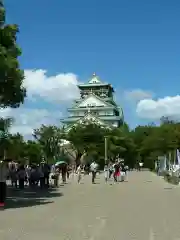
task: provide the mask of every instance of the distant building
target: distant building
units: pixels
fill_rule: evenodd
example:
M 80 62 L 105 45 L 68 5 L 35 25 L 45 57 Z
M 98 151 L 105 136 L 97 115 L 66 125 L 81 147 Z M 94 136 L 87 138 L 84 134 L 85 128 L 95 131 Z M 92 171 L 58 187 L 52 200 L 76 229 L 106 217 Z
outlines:
M 80 90 L 80 94 L 81 98 L 74 101 L 74 103 L 71 108 L 68 108 L 69 115 L 70 116 L 62 120 L 65 128 L 70 129 L 73 125 L 80 124 L 90 122 L 94 122 L 101 125 L 109 127 L 118 127 L 124 122 L 123 112 L 122 108 L 117 105 L 114 101 L 113 96 L 114 90 L 111 84 L 107 83 L 101 81 L 98 76 L 94 73 L 92 77 L 87 84 L 81 84 L 77 86 Z

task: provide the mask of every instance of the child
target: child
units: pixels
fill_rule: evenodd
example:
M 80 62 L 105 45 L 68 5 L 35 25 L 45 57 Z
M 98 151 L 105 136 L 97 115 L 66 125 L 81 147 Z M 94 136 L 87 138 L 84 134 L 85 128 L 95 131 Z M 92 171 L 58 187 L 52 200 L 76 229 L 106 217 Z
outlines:
M 108 165 L 105 165 L 104 168 L 104 172 L 105 182 L 109 181 L 108 180 L 109 170 Z

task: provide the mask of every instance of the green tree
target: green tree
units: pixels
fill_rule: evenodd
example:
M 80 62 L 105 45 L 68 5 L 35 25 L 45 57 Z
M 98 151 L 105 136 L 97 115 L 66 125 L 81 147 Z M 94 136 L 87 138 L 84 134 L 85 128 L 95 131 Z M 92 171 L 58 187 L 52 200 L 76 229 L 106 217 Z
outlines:
M 176 148 L 180 148 L 180 123 L 172 121 L 166 118 L 162 120 L 160 125 L 151 124 L 143 126 L 138 126 L 134 129 L 130 130 L 129 126 L 125 123 L 119 128 L 107 129 L 93 123 L 84 124 L 80 124 L 73 127 L 67 132 L 60 128 L 53 126 L 46 126 L 42 125 L 40 129 L 35 130 L 35 137 L 46 153 L 47 156 L 53 156 L 56 154 L 62 139 L 68 140 L 71 143 L 66 147 L 62 147 L 66 154 L 71 153 L 75 158 L 76 164 L 79 164 L 82 156 L 86 156 L 86 159 L 96 159 L 100 165 L 104 166 L 105 144 L 105 137 L 107 137 L 108 145 L 108 158 L 113 160 L 118 156 L 124 159 L 127 165 L 132 168 L 140 161 L 144 161 L 144 166 L 151 169 L 154 168 L 154 162 L 158 156 L 168 154 L 171 152 L 175 152 Z
M 24 159 L 27 159 L 30 164 L 33 163 L 37 163 L 37 164 L 41 162 L 42 158 L 42 145 L 37 142 L 29 140 L 25 143 L 24 147 L 23 152 Z
M 6 153 L 7 152 L 5 152 L 9 143 L 9 129 L 12 123 L 12 119 L 10 118 L 5 119 L 1 118 L 0 119 L 0 155 L 1 157 L 5 157 Z
M 25 143 L 22 135 L 18 133 L 16 134 L 8 134 L 7 141 L 6 150 L 5 148 L 7 157 L 11 158 L 16 161 L 21 161 L 22 159 L 24 147 Z
M 2 0 L 0 0 L 0 108 L 12 107 L 14 108 L 19 107 L 20 104 L 24 102 L 24 99 L 26 95 L 26 91 L 23 86 L 24 72 L 20 69 L 19 65 L 18 58 L 21 54 L 21 51 L 16 42 L 16 36 L 19 31 L 18 26 L 14 24 L 5 24 L 5 9 Z M 0 149 L 1 155 L 5 155 L 5 149 L 9 146 L 9 142 L 7 136 L 9 128 L 12 122 L 12 119 L 4 119 L 0 118 L 0 144 L 1 148 Z
M 131 138 L 132 138 L 135 145 L 135 157 L 134 164 L 136 165 L 139 163 L 137 162 L 143 161 L 145 164 L 146 167 L 146 158 L 147 154 L 144 150 L 142 146 L 144 141 L 149 137 L 150 137 L 152 133 L 156 127 L 152 124 L 149 125 L 141 126 L 137 126 L 136 128 L 131 131 Z
M 66 137 L 67 140 L 71 142 L 73 149 L 74 150 L 76 154 L 76 159 L 75 159 L 77 166 L 80 162 L 80 160 L 83 155 L 87 155 L 91 158 L 92 157 L 96 158 L 96 160 L 101 158 L 104 154 L 104 137 L 108 134 L 107 129 L 103 128 L 96 124 L 90 123 L 88 124 L 80 124 L 71 128 L 65 137 Z
M 8 106 L 11 107 L 19 107 L 20 104 L 23 103 L 26 93 L 25 89 L 22 85 L 24 77 L 24 73 L 19 67 L 18 57 L 21 55 L 21 51 L 19 47 L 17 46 L 16 41 L 16 36 L 19 31 L 18 26 L 14 24 L 6 24 L 5 21 L 5 8 L 4 8 L 2 0 L 0 0 L 0 87 L 0 108 L 3 108 Z
M 48 160 L 52 159 L 53 157 L 57 157 L 60 153 L 60 145 L 63 133 L 62 134 L 61 129 L 55 126 L 48 126 L 42 125 L 39 129 L 35 129 L 33 135 L 36 140 L 41 144 L 43 152 Z
M 137 158 L 138 161 L 142 161 L 144 162 L 144 166 L 150 168 L 154 168 L 154 163 L 158 156 L 167 155 L 170 153 L 168 152 L 174 152 L 176 148 L 180 147 L 180 125 L 174 121 L 170 121 L 169 118 L 161 118 L 161 124 L 158 126 L 153 124 L 145 126 L 139 126 L 135 128 L 132 132 L 132 136 L 136 145 L 137 153 L 138 153 Z
M 120 128 L 116 128 L 111 131 L 110 134 L 109 148 L 110 154 L 114 158 L 116 158 L 118 156 L 124 159 L 126 164 L 130 167 L 134 167 L 136 159 L 137 152 L 136 150 L 136 146 L 133 139 L 131 135 L 131 132 L 128 125 L 125 122 Z
M 89 123 L 85 125 L 81 124 L 74 127 L 68 132 L 67 136 L 67 140 L 71 142 L 75 152 L 76 152 L 76 164 L 79 164 L 80 160 L 83 155 L 89 156 L 92 161 L 93 157 L 102 166 L 104 165 L 105 149 L 105 137 L 107 137 L 108 148 L 107 151 L 109 159 L 114 160 L 118 156 L 123 157 L 127 163 L 130 162 L 131 157 L 135 150 L 135 145 L 130 135 L 130 131 L 128 125 L 126 124 L 121 128 L 110 129 L 104 128 L 96 124 Z

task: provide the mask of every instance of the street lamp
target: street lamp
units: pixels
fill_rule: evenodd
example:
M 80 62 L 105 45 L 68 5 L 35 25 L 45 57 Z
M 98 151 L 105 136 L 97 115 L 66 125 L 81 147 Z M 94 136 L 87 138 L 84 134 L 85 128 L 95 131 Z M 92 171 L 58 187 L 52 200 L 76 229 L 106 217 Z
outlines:
M 103 137 L 105 138 L 105 164 L 107 164 L 108 160 L 108 153 L 107 155 L 108 147 L 108 141 L 107 143 L 108 137 L 107 136 Z

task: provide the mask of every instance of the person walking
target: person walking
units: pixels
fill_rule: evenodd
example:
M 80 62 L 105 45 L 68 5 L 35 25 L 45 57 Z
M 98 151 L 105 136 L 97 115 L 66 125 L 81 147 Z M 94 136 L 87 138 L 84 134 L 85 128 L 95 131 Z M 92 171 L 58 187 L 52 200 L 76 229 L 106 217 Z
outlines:
M 62 164 L 61 169 L 62 178 L 63 184 L 66 183 L 67 171 L 67 164 Z
M 16 189 L 17 187 L 17 181 L 18 179 L 17 174 L 17 170 L 16 166 L 14 162 L 12 162 L 9 166 L 9 174 L 11 182 L 11 186 L 13 187 L 14 185 Z
M 68 165 L 67 168 L 67 178 L 68 180 L 70 176 L 70 172 L 71 170 L 70 165 Z
M 29 183 L 31 187 L 34 187 L 35 186 L 36 178 L 36 166 L 34 165 L 32 165 L 30 169 L 29 176 Z
M 76 174 L 77 172 L 77 182 L 80 183 L 82 176 L 82 165 L 80 164 L 77 169 Z
M 143 166 L 143 162 L 139 162 L 139 171 L 142 171 Z
M 45 187 L 49 188 L 49 180 L 50 170 L 50 166 L 46 163 L 45 162 L 44 160 L 43 160 L 40 165 L 41 171 L 43 172 L 44 176 L 43 178 L 45 179 L 43 180 L 44 182 Z
M 92 174 L 92 182 L 94 185 L 96 176 L 98 165 L 95 161 L 93 161 L 90 166 L 90 167 Z
M 105 164 L 104 168 L 104 172 L 105 182 L 107 183 L 109 175 L 109 168 L 107 164 Z
M 28 164 L 25 169 L 26 175 L 26 186 L 29 185 L 30 187 L 30 180 L 31 168 Z
M 40 188 L 43 189 L 45 186 L 45 182 L 44 173 L 41 167 L 39 167 L 38 169 L 39 177 L 40 182 L 39 180 L 40 184 Z
M 124 182 L 126 174 L 126 168 L 123 162 L 121 165 L 121 182 Z
M 59 185 L 59 179 L 60 171 L 58 167 L 56 169 L 55 167 L 54 178 L 54 187 L 58 187 Z
M 114 170 L 113 164 L 111 162 L 109 165 L 109 180 L 113 174 Z
M 3 160 L 1 160 L 0 163 L 0 207 L 4 207 L 5 206 L 6 194 L 6 182 L 8 174 L 8 167 L 5 161 Z
M 24 189 L 24 185 L 26 176 L 26 173 L 24 165 L 23 165 L 21 166 L 20 167 L 18 173 L 19 184 L 19 188 L 22 189 Z
M 127 165 L 126 164 L 124 170 L 125 168 L 125 180 L 128 181 L 128 176 L 129 166 Z
M 118 180 L 119 175 L 120 177 L 120 165 L 118 161 L 116 161 L 116 163 L 114 165 L 114 182 L 117 182 Z

